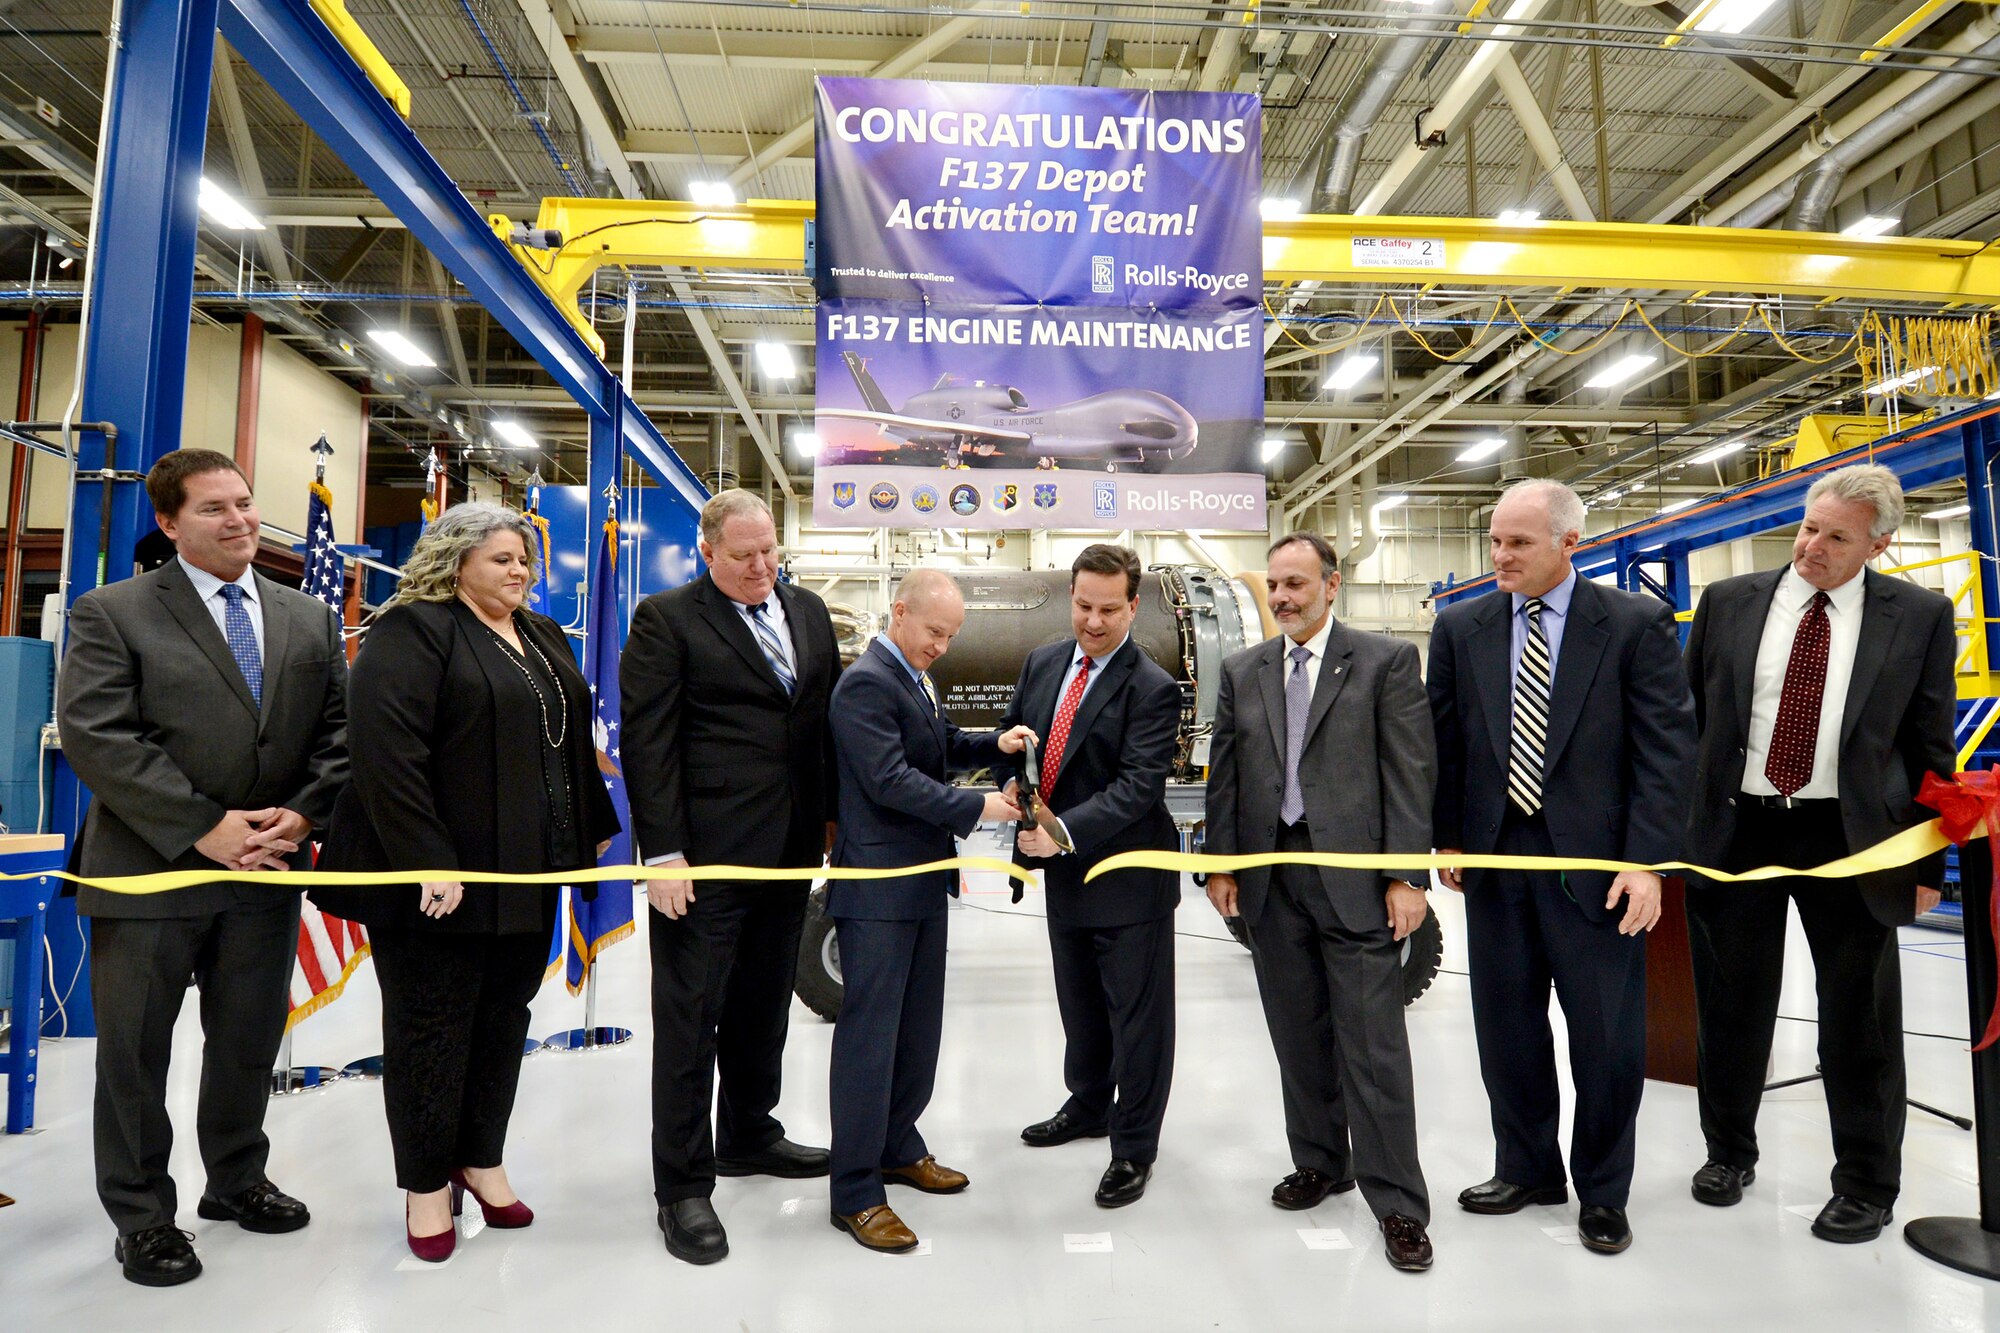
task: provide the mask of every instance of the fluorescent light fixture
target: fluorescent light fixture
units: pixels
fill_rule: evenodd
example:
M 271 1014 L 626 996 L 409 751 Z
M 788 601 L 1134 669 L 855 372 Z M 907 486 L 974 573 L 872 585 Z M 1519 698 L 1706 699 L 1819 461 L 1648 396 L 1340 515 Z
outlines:
M 1691 506 L 1697 503 L 1700 497 L 1689 497 L 1666 504 L 1660 507 L 1658 513 L 1665 514 L 1677 511 Z
M 1613 386 L 1627 381 L 1657 362 L 1657 355 L 1637 353 L 1621 357 L 1584 382 L 1586 388 L 1600 388 Z
M 822 447 L 822 442 L 819 436 L 813 431 L 800 430 L 792 433 L 790 440 L 796 455 L 803 459 L 813 459 L 817 457 Z
M 1462 463 L 1476 463 L 1490 457 L 1505 447 L 1507 442 L 1505 436 L 1491 436 L 1480 440 L 1458 454 L 1455 461 Z
M 1325 381 L 1323 387 L 1330 390 L 1341 391 L 1352 389 L 1374 373 L 1380 362 L 1379 356 L 1372 353 L 1353 353 L 1338 363 Z
M 199 206 L 202 213 L 206 214 L 214 225 L 226 230 L 265 230 L 264 224 L 235 199 L 213 183 L 208 177 L 202 176 L 199 185 Z
M 1618 501 L 1622 496 L 1624 492 L 1615 490 L 1604 494 L 1600 499 L 1603 503 L 1612 503 Z
M 1264 220 L 1283 219 L 1297 217 L 1303 212 L 1303 203 L 1299 200 L 1290 198 L 1266 196 L 1260 202 L 1260 215 Z
M 1744 450 L 1750 442 L 1747 436 L 1725 441 L 1688 460 L 1690 464 L 1701 465 L 1714 463 Z
M 435 360 L 420 347 L 396 330 L 377 328 L 369 330 L 368 335 L 381 349 L 405 365 L 428 368 L 437 366 Z
M 1378 514 L 1405 504 L 1410 498 L 1408 494 L 1398 493 L 1381 498 L 1372 507 L 1373 512 Z
M 1503 209 L 1496 219 L 1501 225 L 1518 226 L 1531 224 L 1538 221 L 1541 217 L 1539 210 L 1522 208 Z
M 534 436 L 517 422 L 512 420 L 496 420 L 491 425 L 492 432 L 498 436 L 510 447 L 524 449 L 538 448 L 538 443 Z
M 1713 0 L 1699 14 L 1692 26 L 1697 31 L 1731 34 L 1742 32 L 1755 22 L 1775 4 L 1776 0 Z
M 1282 436 L 1271 436 L 1264 439 L 1262 445 L 1262 459 L 1267 464 L 1292 443 Z
M 1969 502 L 1954 506 L 1930 511 L 1923 515 L 1926 519 L 1941 520 L 1969 515 L 1970 509 Z
M 1900 224 L 1899 218 L 1889 216 L 1866 215 L 1841 230 L 1841 235 L 1866 239 L 1881 236 L 1897 228 Z
M 692 181 L 689 186 L 690 200 L 698 205 L 709 207 L 733 207 L 738 201 L 734 188 L 726 181 Z
M 755 355 L 760 370 L 766 377 L 782 380 L 789 380 L 796 377 L 797 367 L 789 347 L 783 343 L 766 340 L 755 343 Z
M 1918 383 L 1926 378 L 1939 373 L 1940 367 L 1934 365 L 1920 368 L 1878 382 L 1865 388 L 1863 392 L 1864 396 L 1885 395 Z

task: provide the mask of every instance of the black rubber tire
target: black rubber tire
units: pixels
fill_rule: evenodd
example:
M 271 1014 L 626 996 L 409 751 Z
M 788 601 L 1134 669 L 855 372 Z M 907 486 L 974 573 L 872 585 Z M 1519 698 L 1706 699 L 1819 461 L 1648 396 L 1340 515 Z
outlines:
M 809 895 L 801 933 L 794 988 L 795 994 L 811 1011 L 828 1022 L 836 1021 L 840 1010 L 844 988 L 840 970 L 838 944 L 833 921 L 826 913 L 827 890 L 822 886 Z

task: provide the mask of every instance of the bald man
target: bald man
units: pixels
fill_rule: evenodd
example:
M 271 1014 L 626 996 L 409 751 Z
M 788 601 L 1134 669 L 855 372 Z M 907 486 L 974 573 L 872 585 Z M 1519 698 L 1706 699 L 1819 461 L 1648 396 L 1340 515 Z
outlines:
M 831 1224 L 878 1253 L 908 1253 L 919 1240 L 887 1205 L 886 1182 L 934 1194 L 957 1193 L 970 1183 L 964 1174 L 938 1164 L 915 1127 L 932 1094 L 941 1036 L 948 895 L 958 892 L 954 871 L 885 879 L 833 881 L 827 901 L 839 944 L 844 993 L 831 1053 Z M 896 868 L 954 856 L 954 836 L 968 836 L 979 823 L 1018 820 L 1021 812 L 1007 796 L 953 788 L 947 774 L 992 766 L 1003 753 L 1018 753 L 1031 730 L 1017 726 L 1002 734 L 962 731 L 946 718 L 927 669 L 942 657 L 965 620 L 964 600 L 957 584 L 941 570 L 919 569 L 907 576 L 897 590 L 887 629 L 841 677 L 830 706 L 839 783 L 839 818 L 834 866 Z

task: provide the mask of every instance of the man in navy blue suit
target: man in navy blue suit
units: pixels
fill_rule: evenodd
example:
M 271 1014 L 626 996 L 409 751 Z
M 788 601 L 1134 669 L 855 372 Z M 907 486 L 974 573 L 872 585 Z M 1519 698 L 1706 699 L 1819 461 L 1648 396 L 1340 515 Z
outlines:
M 915 1125 L 932 1094 L 941 1035 L 947 923 L 945 896 L 956 893 L 955 871 L 876 880 L 832 882 L 827 906 L 837 932 L 844 986 L 830 1066 L 832 1224 L 876 1252 L 901 1253 L 916 1248 L 918 1239 L 887 1204 L 885 1183 L 893 1181 L 936 1195 L 960 1192 L 968 1177 L 935 1161 Z M 834 866 L 895 868 L 954 856 L 954 837 L 969 835 L 978 823 L 1017 820 L 1021 813 L 1009 796 L 953 788 L 947 774 L 994 765 L 1003 753 L 1018 753 L 1031 730 L 1019 725 L 1001 734 L 964 731 L 948 721 L 928 673 L 963 625 L 966 611 L 958 585 L 940 569 L 919 569 L 906 576 L 897 590 L 887 630 L 839 680 L 830 708 L 840 789 Z

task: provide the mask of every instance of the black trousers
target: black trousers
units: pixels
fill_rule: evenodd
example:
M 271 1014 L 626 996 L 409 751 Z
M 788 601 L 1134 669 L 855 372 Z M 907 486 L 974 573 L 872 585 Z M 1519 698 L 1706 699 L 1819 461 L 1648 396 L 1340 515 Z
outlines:
M 371 946 L 382 997 L 384 1099 L 399 1188 L 420 1194 L 444 1189 L 454 1168 L 500 1166 L 517 1087 L 532 1000 L 545 976 L 549 940 L 541 934 L 453 934 L 417 930 L 371 932 Z
M 916 1125 L 934 1090 L 942 1027 L 948 918 L 941 901 L 938 912 L 918 920 L 836 920 L 844 992 L 831 1050 L 829 1081 L 832 1132 L 830 1198 L 833 1213 L 850 1215 L 887 1202 L 880 1170 L 919 1161 L 930 1153 Z
M 1401 946 L 1386 923 L 1385 905 L 1372 929 L 1358 933 L 1341 924 L 1315 867 L 1276 866 L 1260 917 L 1247 927 L 1259 991 L 1280 1070 L 1286 1128 L 1293 1163 L 1341 1180 L 1353 1178 L 1377 1218 L 1398 1214 L 1429 1223 L 1428 1191 L 1419 1164 L 1412 1067 L 1404 1013 Z M 1301 825 L 1281 831 L 1278 851 L 1311 851 L 1310 836 Z
M 1078 927 L 1049 921 L 1056 994 L 1065 1037 L 1064 1081 L 1070 1095 L 1061 1109 L 1083 1126 L 1108 1126 L 1112 1157 L 1147 1164 L 1155 1161 L 1172 1079 L 1175 1042 L 1174 955 L 1173 918 L 1169 915 L 1150 921 L 1116 927 Z
M 168 1167 L 174 1131 L 165 1106 L 172 1035 L 192 974 L 198 983 L 204 1042 L 196 1130 L 210 1193 L 227 1198 L 265 1180 L 269 1146 L 263 1127 L 273 1066 L 282 1040 L 290 977 L 296 956 L 300 912 L 298 892 L 273 889 L 269 906 L 235 907 L 199 917 L 134 919 L 99 916 L 92 921 L 92 997 L 98 1028 L 94 1114 L 94 1152 L 99 1198 L 122 1236 L 175 1223 L 177 1192 Z
M 659 1206 L 713 1193 L 716 1156 L 743 1157 L 762 1151 L 783 1136 L 783 1126 L 772 1113 L 780 1096 L 783 1054 L 808 890 L 791 884 L 702 883 L 686 915 L 676 920 L 649 910 L 654 1040 L 652 1073 L 654 1181 Z
M 1569 1039 L 1569 1063 L 1576 1094 L 1569 1169 L 1581 1204 L 1625 1208 L 1635 1162 L 1636 1118 L 1643 1091 L 1645 1046 L 1645 937 L 1618 934 L 1619 913 L 1600 923 L 1585 916 L 1560 872 L 1467 871 L 1468 956 L 1475 1032 L 1496 1142 L 1496 1176 L 1528 1188 L 1561 1185 L 1565 1179 L 1558 1139 L 1560 1097 L 1548 1009 L 1551 985 L 1563 1011 Z M 1508 814 L 1495 849 L 1503 854 L 1550 855 L 1554 851 L 1544 819 Z
M 1796 903 L 1814 963 L 1820 1025 L 1818 1046 L 1835 1156 L 1831 1189 L 1886 1208 L 1897 1199 L 1906 1112 L 1900 964 L 1895 930 L 1876 920 L 1853 882 L 1800 878 L 1738 884 L 1690 886 L 1686 899 L 1698 1012 L 1698 1075 L 1701 1124 L 1709 1158 L 1745 1169 L 1758 1161 L 1756 1129 L 1780 994 L 1789 902 Z M 1817 865 L 1848 851 L 1836 799 L 1786 810 L 1768 810 L 1739 800 L 1739 821 L 1728 868 Z

